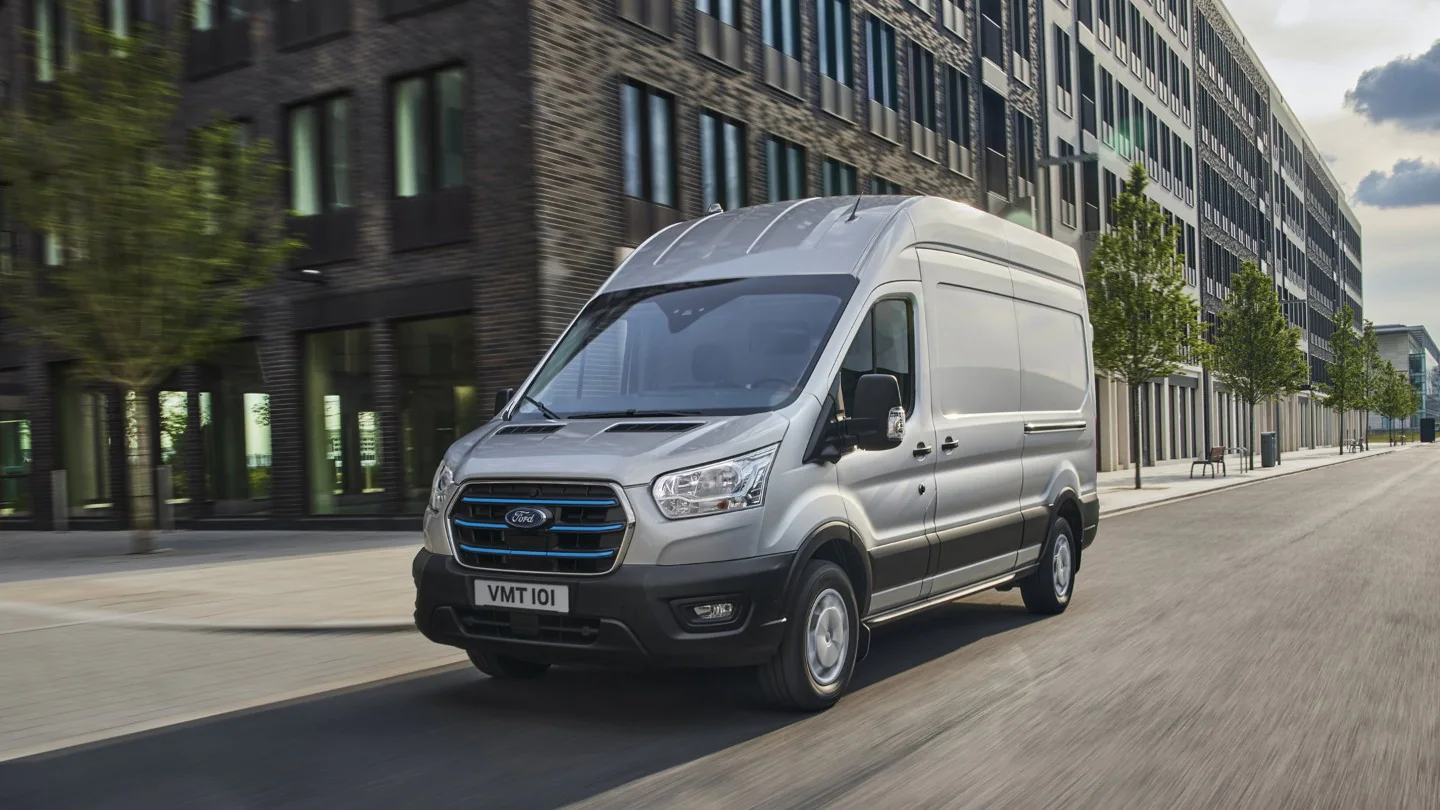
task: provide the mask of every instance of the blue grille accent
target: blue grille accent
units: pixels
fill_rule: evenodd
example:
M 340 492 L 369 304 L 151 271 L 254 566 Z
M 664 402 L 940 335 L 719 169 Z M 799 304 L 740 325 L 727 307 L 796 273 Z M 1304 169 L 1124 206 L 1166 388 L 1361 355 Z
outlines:
M 464 497 L 463 502 L 473 504 L 537 505 L 542 506 L 604 507 L 613 507 L 618 504 L 614 499 L 603 500 L 568 500 L 546 499 L 502 498 L 476 497 Z
M 616 489 L 604 483 L 474 481 L 465 483 L 449 516 L 456 561 L 469 567 L 500 572 L 552 574 L 604 574 L 618 562 L 629 527 L 629 516 Z M 553 523 L 547 527 L 522 528 L 508 525 L 505 518 L 511 510 L 542 506 L 552 514 Z
M 607 558 L 614 555 L 614 550 L 591 552 L 535 551 L 498 548 L 482 548 L 461 544 L 460 549 L 471 553 L 492 555 L 539 557 L 579 559 L 592 559 Z

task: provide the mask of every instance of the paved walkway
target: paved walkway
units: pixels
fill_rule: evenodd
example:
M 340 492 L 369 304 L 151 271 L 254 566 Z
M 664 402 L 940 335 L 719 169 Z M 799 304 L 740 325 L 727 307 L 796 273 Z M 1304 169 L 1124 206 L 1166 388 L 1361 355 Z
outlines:
M 1278 477 L 1300 473 L 1336 464 L 1356 461 L 1415 448 L 1420 445 L 1388 446 L 1383 443 L 1372 442 L 1370 451 L 1340 455 L 1336 447 L 1282 453 L 1280 466 L 1261 468 L 1259 452 L 1255 455 L 1256 467 L 1251 471 L 1244 471 L 1245 457 L 1232 455 L 1225 457 L 1229 474 L 1222 476 L 1217 470 L 1214 477 L 1202 476 L 1202 468 L 1196 468 L 1191 478 L 1192 459 L 1162 463 L 1142 470 L 1142 490 L 1133 489 L 1134 469 L 1099 474 L 1099 484 L 1102 518 L 1182 498 L 1186 498 Z
M 334 551 L 355 546 L 353 537 L 318 532 L 309 546 L 292 537 L 280 544 L 263 532 L 250 535 L 259 548 L 282 550 L 261 559 L 243 559 L 244 534 L 200 541 L 187 534 L 163 536 L 162 545 L 176 546 L 176 552 L 139 558 L 123 555 L 124 533 L 85 535 L 0 535 L 0 547 L 12 544 L 6 564 L 22 570 L 20 581 L 0 581 L 0 615 L 48 624 L 104 624 L 143 629 L 264 632 L 407 632 L 412 628 L 413 590 L 409 565 L 419 545 L 419 535 L 374 535 L 363 540 L 373 547 L 357 551 Z M 1190 479 L 1190 461 L 1168 463 L 1144 469 L 1144 490 L 1133 490 L 1130 470 L 1100 475 L 1102 517 L 1277 477 L 1408 449 L 1376 445 L 1367 453 L 1339 455 L 1333 448 L 1284 454 L 1281 467 L 1242 472 L 1240 459 L 1233 457 L 1227 477 Z M 46 550 L 47 556 L 26 570 L 14 548 L 23 545 Z M 54 548 L 89 549 L 81 559 L 68 561 L 54 557 Z M 98 557 L 88 552 L 109 548 L 110 553 Z M 82 573 L 66 575 L 72 565 Z

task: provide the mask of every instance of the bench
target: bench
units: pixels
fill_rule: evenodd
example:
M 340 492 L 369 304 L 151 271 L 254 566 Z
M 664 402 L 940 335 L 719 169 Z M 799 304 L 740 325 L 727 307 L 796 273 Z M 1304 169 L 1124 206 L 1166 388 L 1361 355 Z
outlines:
M 1207 456 L 1193 461 L 1189 476 L 1193 479 L 1195 467 L 1202 467 L 1202 478 L 1206 470 L 1210 471 L 1210 477 L 1214 478 L 1217 466 L 1224 476 L 1228 478 L 1228 471 L 1226 467 L 1224 447 L 1211 447 Z

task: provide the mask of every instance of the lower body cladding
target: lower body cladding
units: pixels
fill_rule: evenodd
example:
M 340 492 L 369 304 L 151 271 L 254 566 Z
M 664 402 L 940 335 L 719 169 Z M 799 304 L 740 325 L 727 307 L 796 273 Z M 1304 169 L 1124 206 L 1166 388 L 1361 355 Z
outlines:
M 621 566 L 609 574 L 592 577 L 505 574 L 462 567 L 451 557 L 421 550 L 412 563 L 417 592 L 415 622 L 422 634 L 432 641 L 469 650 L 482 650 L 538 663 L 589 663 L 616 666 L 743 666 L 761 664 L 774 656 L 784 634 L 785 594 L 795 555 L 787 554 L 724 562 L 663 566 Z

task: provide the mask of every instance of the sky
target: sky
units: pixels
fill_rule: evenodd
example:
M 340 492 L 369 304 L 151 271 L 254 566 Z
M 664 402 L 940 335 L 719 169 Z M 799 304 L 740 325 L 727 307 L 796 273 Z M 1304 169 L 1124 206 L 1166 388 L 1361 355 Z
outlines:
M 1320 153 L 1326 157 L 1360 220 L 1363 238 L 1364 317 L 1378 324 L 1424 325 L 1440 341 L 1440 158 L 1440 0 L 1228 0 L 1224 3 Z

